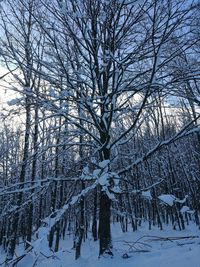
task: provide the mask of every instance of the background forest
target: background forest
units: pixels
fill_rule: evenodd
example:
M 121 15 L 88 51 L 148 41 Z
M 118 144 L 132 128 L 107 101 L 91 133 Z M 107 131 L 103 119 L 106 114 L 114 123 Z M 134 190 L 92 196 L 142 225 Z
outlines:
M 116 222 L 120 224 L 122 232 L 135 231 L 144 223 L 148 223 L 149 230 L 154 226 L 163 229 L 167 223 L 173 229 L 184 230 L 187 224 L 195 224 L 200 227 L 200 128 L 199 124 L 200 108 L 200 2 L 188 0 L 62 0 L 1 0 L 0 13 L 0 61 L 6 72 L 1 77 L 1 95 L 2 99 L 0 134 L 0 245 L 6 253 L 4 262 L 14 266 L 40 243 L 50 248 L 53 253 L 59 251 L 60 242 L 72 234 L 76 260 L 81 256 L 81 244 L 91 235 L 94 241 L 99 242 L 99 255 L 113 255 L 111 223 Z M 12 90 L 13 97 L 5 105 L 6 97 L 5 90 Z M 17 245 L 23 245 L 24 251 L 19 257 L 15 253 Z

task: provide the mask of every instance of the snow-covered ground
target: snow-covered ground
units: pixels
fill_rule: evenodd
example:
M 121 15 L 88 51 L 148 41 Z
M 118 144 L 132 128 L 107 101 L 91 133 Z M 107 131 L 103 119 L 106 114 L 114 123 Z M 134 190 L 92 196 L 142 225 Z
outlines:
M 34 265 L 35 257 L 34 253 L 30 254 L 17 264 L 18 267 L 30 267 L 35 266 L 42 267 L 124 267 L 200 267 L 200 262 L 199 258 L 200 250 L 200 231 L 196 226 L 192 225 L 188 226 L 186 230 L 182 231 L 173 230 L 169 227 L 165 226 L 162 231 L 157 228 L 153 228 L 150 232 L 147 225 L 142 227 L 136 232 L 132 232 L 122 233 L 119 225 L 113 225 L 112 228 L 114 251 L 114 256 L 112 257 L 98 259 L 98 242 L 93 242 L 92 238 L 88 238 L 83 244 L 82 249 L 82 255 L 80 259 L 76 261 L 74 259 L 74 251 L 72 248 L 72 238 L 68 238 L 68 240 L 62 242 L 61 247 L 61 251 L 55 254 L 54 257 L 47 258 L 41 255 L 40 255 Z M 158 237 L 169 237 L 169 240 L 158 240 Z M 195 236 L 195 238 L 178 238 L 181 237 L 188 237 L 190 236 Z M 0 258 L 2 263 L 3 257 L 3 253 Z M 124 257 L 128 255 L 128 259 Z M 171 239 L 175 237 L 178 239 Z M 46 248 L 42 248 L 43 251 Z

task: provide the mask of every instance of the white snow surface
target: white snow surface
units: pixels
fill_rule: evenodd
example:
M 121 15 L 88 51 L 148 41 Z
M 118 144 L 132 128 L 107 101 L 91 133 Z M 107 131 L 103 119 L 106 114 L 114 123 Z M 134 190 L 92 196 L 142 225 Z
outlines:
M 186 212 L 187 213 L 194 214 L 194 211 L 193 210 L 189 210 L 191 209 L 187 206 L 183 206 L 180 211 L 181 213 L 185 213 Z
M 175 202 L 177 202 L 181 204 L 184 204 L 186 201 L 188 197 L 188 195 L 185 196 L 183 200 L 182 198 L 182 200 L 178 198 L 171 194 L 163 194 L 157 197 L 166 204 L 170 206 L 173 206 Z
M 175 196 L 166 194 L 163 194 L 157 197 L 166 204 L 170 206 L 173 206 L 174 202 L 175 202 L 176 198 Z
M 142 191 L 142 197 L 143 197 L 147 199 L 151 200 L 152 198 L 150 190 L 146 191 Z
M 42 255 L 40 255 L 35 266 L 42 267 L 135 267 L 200 267 L 199 255 L 200 249 L 200 238 L 172 240 L 172 241 L 152 240 L 158 237 L 175 237 L 198 236 L 200 235 L 200 230 L 194 225 L 187 226 L 187 229 L 183 231 L 172 230 L 172 226 L 164 226 L 164 231 L 157 228 L 148 231 L 148 224 L 141 226 L 138 231 L 132 232 L 130 228 L 128 233 L 122 233 L 120 226 L 116 224 L 112 226 L 113 243 L 114 249 L 113 248 L 114 258 L 98 258 L 98 242 L 94 242 L 90 236 L 82 246 L 82 255 L 80 259 L 76 261 L 74 259 L 73 240 L 73 236 L 67 236 L 65 241 L 61 242 L 60 251 L 50 258 L 46 258 Z M 32 267 L 35 259 L 35 253 L 39 247 L 36 250 L 24 258 L 17 266 L 20 267 Z M 3 251 L 2 254 L 0 252 L 0 262 L 3 262 L 4 256 Z M 140 242 L 135 244 L 131 252 L 130 245 L 137 241 Z M 126 259 L 122 258 L 122 257 L 126 252 L 130 257 Z M 136 252 L 136 249 L 145 250 L 149 252 Z M 46 248 L 41 248 L 44 255 L 46 252 Z M 18 248 L 17 254 L 20 255 L 20 248 Z
M 108 160 L 103 160 L 103 161 L 99 163 L 100 168 L 104 168 L 103 169 L 108 166 L 108 164 L 111 162 Z

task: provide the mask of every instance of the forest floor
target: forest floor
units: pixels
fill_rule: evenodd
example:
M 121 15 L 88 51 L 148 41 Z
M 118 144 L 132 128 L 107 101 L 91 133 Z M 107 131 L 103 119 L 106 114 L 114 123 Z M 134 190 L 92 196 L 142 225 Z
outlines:
M 112 225 L 113 247 L 114 257 L 105 257 L 98 259 L 98 242 L 94 242 L 92 238 L 88 238 L 82 245 L 82 255 L 80 259 L 76 261 L 73 259 L 75 254 L 71 244 L 73 244 L 72 237 L 69 237 L 67 241 L 62 241 L 60 251 L 52 256 L 48 257 L 45 256 L 45 247 L 41 248 L 42 252 L 36 261 L 35 253 L 33 252 L 21 260 L 16 266 L 19 267 L 30 267 L 34 266 L 41 267 L 200 267 L 200 262 L 199 258 L 200 252 L 200 231 L 196 226 L 192 225 L 187 226 L 187 229 L 183 231 L 173 230 L 168 226 L 164 226 L 164 230 L 161 230 L 155 227 L 151 230 L 149 230 L 147 225 L 140 227 L 138 231 L 134 232 L 130 231 L 126 233 L 122 233 L 119 225 Z M 0 254 L 0 263 L 3 259 L 3 254 Z M 20 248 L 18 252 L 20 255 Z

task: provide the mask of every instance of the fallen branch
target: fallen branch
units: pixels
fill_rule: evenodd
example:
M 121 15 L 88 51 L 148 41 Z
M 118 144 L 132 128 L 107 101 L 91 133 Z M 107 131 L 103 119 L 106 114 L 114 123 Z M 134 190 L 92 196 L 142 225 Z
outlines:
M 11 260 L 6 260 L 0 264 L 1 266 L 3 265 L 7 266 L 11 266 L 13 267 L 17 265 L 19 261 L 20 262 L 33 248 L 34 247 L 31 247 L 29 248 L 21 255 Z
M 148 237 L 152 237 L 152 238 L 148 240 L 150 241 L 170 241 L 172 242 L 178 240 L 186 239 L 190 239 L 199 238 L 199 236 L 191 236 L 175 237 L 165 237 L 149 236 L 145 236 Z

